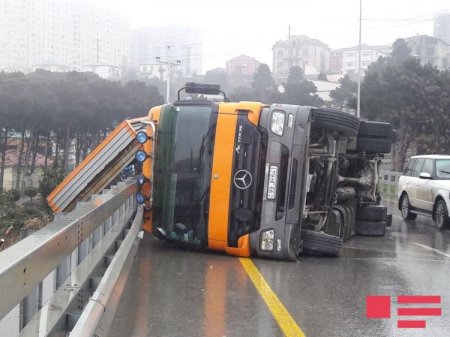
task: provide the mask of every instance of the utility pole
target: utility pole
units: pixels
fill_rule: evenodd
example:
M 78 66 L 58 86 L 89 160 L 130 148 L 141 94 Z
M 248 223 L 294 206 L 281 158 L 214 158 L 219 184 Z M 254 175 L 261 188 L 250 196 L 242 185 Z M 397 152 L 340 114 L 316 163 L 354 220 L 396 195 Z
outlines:
M 187 58 L 186 73 L 186 77 L 190 78 L 191 76 L 191 51 L 192 47 L 191 46 L 187 46 L 189 47 L 186 47 L 187 53 Z
M 360 0 L 360 5 L 359 26 L 359 42 L 358 55 L 359 53 L 358 60 L 358 79 L 357 100 L 357 109 L 356 114 L 359 119 L 360 115 L 360 104 L 361 98 L 360 100 L 361 82 L 361 41 L 362 21 L 362 0 Z
M 99 62 L 99 39 L 97 36 L 96 45 L 96 61 L 98 65 Z
M 169 103 L 170 99 L 170 83 L 172 72 L 172 66 L 179 66 L 181 62 L 180 60 L 176 60 L 176 62 L 172 62 L 171 60 L 170 49 L 171 45 L 167 45 L 167 52 L 166 56 L 167 60 L 166 61 L 162 61 L 159 56 L 155 57 L 157 62 L 165 64 L 167 68 L 166 89 L 166 103 Z
M 292 57 L 291 40 L 291 27 L 292 26 L 288 25 L 288 72 L 289 72 L 292 66 Z

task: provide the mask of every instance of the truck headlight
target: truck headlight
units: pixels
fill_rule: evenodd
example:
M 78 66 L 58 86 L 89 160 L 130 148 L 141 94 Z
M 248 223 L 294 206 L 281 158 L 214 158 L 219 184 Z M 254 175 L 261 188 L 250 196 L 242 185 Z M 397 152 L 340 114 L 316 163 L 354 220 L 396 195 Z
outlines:
M 141 163 L 145 161 L 147 158 L 148 157 L 145 151 L 141 150 L 140 150 L 136 152 L 135 157 L 136 160 Z
M 274 246 L 274 230 L 267 230 L 263 232 L 262 231 L 260 246 L 262 251 L 272 251 Z
M 148 138 L 146 132 L 142 131 L 141 131 L 136 134 L 136 139 L 138 143 L 143 144 L 148 140 Z
M 141 205 L 144 204 L 145 200 L 145 196 L 140 192 L 137 192 L 135 196 L 136 200 L 137 203 Z
M 285 119 L 285 113 L 281 111 L 274 111 L 272 114 L 270 127 L 272 132 L 280 136 L 282 136 L 283 135 Z

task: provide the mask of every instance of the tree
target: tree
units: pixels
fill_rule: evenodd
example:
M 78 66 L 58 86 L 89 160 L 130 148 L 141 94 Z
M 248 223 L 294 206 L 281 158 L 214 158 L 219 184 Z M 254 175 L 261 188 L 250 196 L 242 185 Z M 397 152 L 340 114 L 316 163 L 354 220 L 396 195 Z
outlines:
M 218 84 L 220 85 L 222 90 L 226 92 L 231 88 L 225 69 L 221 68 L 217 68 L 210 70 L 206 71 L 204 79 L 204 83 L 211 84 Z
M 263 91 L 274 87 L 275 86 L 275 82 L 272 76 L 269 68 L 267 64 L 261 64 L 258 68 L 253 77 L 253 80 L 251 86 L 254 90 L 261 91 Z
M 448 71 L 442 72 L 430 65 L 423 66 L 416 60 L 406 53 L 407 47 L 404 42 L 396 40 L 392 57 L 380 59 L 369 67 L 361 87 L 361 110 L 362 116 L 370 119 L 391 122 L 399 132 L 399 138 L 393 149 L 393 161 L 395 170 L 401 171 L 404 165 L 408 149 L 424 154 L 429 153 L 446 153 L 450 145 L 450 117 L 448 113 L 450 109 L 450 75 Z
M 299 83 L 305 80 L 304 77 L 304 72 L 302 68 L 298 66 L 294 66 L 290 68 L 287 81 L 287 84 L 294 84 Z
M 237 102 L 242 101 L 254 101 L 258 102 L 261 101 L 261 92 L 253 88 L 243 87 L 239 87 L 235 89 L 230 93 L 230 99 Z
M 303 71 L 299 66 L 295 66 L 291 68 L 289 73 L 287 83 L 284 84 L 284 93 L 281 97 L 283 103 L 300 105 L 313 106 L 317 107 L 323 105 L 323 101 L 317 94 L 317 89 L 313 82 L 306 80 L 303 75 Z
M 8 212 L 16 206 L 14 202 L 13 197 L 10 193 L 3 191 L 4 192 L 0 192 L 0 218 L 6 216 Z
M 351 80 L 349 76 L 346 74 L 343 78 L 339 79 L 340 86 L 334 90 L 330 91 L 330 96 L 332 100 L 333 105 L 341 109 L 345 107 L 352 107 L 356 98 L 357 92 L 357 83 Z
M 41 179 L 39 182 L 38 191 L 44 199 L 48 197 L 48 196 L 63 179 L 64 177 L 64 171 L 58 166 L 58 162 L 54 161 L 53 165 L 49 168 L 45 170 Z
M 401 66 L 408 60 L 412 58 L 411 54 L 410 53 L 411 51 L 406 42 L 404 39 L 399 38 L 395 41 L 393 45 L 393 49 L 391 54 L 390 61 L 391 65 L 396 66 L 396 67 Z
M 31 202 L 32 202 L 32 198 L 36 196 L 38 192 L 36 188 L 34 187 L 27 187 L 24 192 L 25 195 L 29 197 Z
M 8 191 L 8 192 L 11 196 L 14 202 L 20 201 L 19 200 L 21 196 L 21 194 L 19 190 L 17 189 L 12 189 Z

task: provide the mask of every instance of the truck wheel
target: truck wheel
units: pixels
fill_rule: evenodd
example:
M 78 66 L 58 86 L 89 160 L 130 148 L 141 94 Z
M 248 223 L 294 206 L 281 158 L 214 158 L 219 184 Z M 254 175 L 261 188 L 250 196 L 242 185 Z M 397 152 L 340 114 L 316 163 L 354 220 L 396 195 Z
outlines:
M 357 207 L 356 212 L 356 219 L 361 220 L 386 221 L 387 217 L 387 208 L 386 206 L 378 205 L 365 205 L 367 206 Z
M 358 135 L 360 136 L 373 138 L 374 137 L 387 138 L 392 139 L 392 133 L 393 129 L 392 124 L 383 122 L 363 121 L 361 121 L 359 130 Z
M 316 232 L 311 230 L 302 230 L 303 248 L 303 252 L 308 254 L 324 256 L 338 256 L 342 249 L 342 241 L 339 237 L 320 232 Z
M 413 220 L 417 218 L 417 214 L 413 213 L 411 213 L 411 206 L 407 194 L 405 194 L 401 197 L 400 204 L 400 208 L 402 216 L 404 220 Z
M 435 222 L 439 230 L 440 229 L 445 229 L 449 227 L 450 225 L 450 221 L 448 213 L 447 208 L 444 201 L 439 199 L 436 203 L 434 212 L 434 216 Z
M 328 109 L 313 109 L 313 118 L 312 127 L 321 127 L 333 130 L 336 130 L 341 132 L 347 136 L 356 136 L 358 133 L 360 123 L 359 119 L 355 116 L 338 110 Z
M 360 152 L 364 151 L 371 153 L 390 153 L 391 151 L 392 140 L 389 138 L 365 137 L 367 136 L 358 136 L 357 141 L 357 151 Z
M 361 220 L 357 220 L 355 228 L 356 235 L 365 236 L 382 236 L 385 234 L 386 226 L 386 221 L 379 221 Z

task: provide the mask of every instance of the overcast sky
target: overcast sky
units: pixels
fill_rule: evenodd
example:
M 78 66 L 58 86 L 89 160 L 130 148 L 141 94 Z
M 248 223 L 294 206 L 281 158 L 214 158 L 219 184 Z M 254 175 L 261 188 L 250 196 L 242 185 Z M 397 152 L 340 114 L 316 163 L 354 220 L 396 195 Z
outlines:
M 131 28 L 150 26 L 159 27 L 174 24 L 185 25 L 200 28 L 203 32 L 203 69 L 207 70 L 219 66 L 224 67 L 226 60 L 242 54 L 249 55 L 272 67 L 272 46 L 276 41 L 287 39 L 289 24 L 293 35 L 307 35 L 327 43 L 331 49 L 358 45 L 359 13 L 359 0 L 194 0 L 161 0 L 157 1 L 139 0 L 88 0 L 86 1 L 115 8 L 129 17 Z M 433 17 L 434 13 L 450 12 L 450 0 L 363 0 L 362 15 L 363 19 L 362 42 L 368 44 L 391 44 L 396 38 L 413 36 L 417 34 L 433 34 Z

